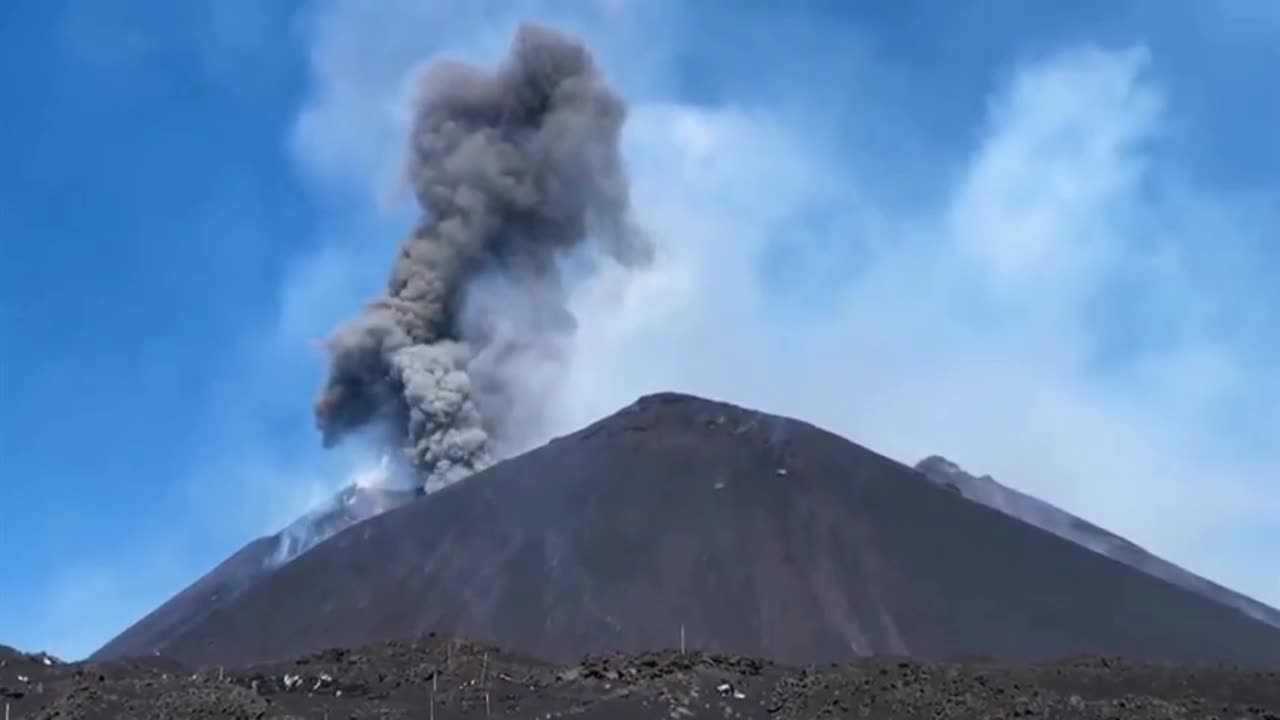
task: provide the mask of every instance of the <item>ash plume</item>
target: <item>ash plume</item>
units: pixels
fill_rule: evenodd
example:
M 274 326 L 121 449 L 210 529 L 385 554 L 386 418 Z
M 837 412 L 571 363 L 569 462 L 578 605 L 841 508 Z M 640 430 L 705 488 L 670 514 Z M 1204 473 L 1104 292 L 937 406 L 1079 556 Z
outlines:
M 619 142 L 626 105 L 604 82 L 587 48 L 550 28 L 528 24 L 518 28 L 507 59 L 495 72 L 454 61 L 435 62 L 423 73 L 409 140 L 406 174 L 423 215 L 395 257 L 385 294 L 367 305 L 363 313 L 337 328 L 326 343 L 330 361 L 329 376 L 315 403 L 315 416 L 327 448 L 354 430 L 371 426 L 386 429 L 429 488 L 451 483 L 494 462 L 526 430 L 567 361 L 567 340 L 574 328 L 559 260 L 571 250 L 586 248 L 631 268 L 647 263 L 653 250 L 633 221 Z

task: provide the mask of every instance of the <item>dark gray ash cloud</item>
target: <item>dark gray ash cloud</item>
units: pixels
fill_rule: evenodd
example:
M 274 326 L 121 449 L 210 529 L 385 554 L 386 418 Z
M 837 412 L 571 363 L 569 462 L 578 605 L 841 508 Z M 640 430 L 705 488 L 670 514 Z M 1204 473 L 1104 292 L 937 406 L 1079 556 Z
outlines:
M 567 359 L 566 341 L 575 328 L 558 259 L 571 250 L 587 246 L 628 267 L 643 266 L 652 256 L 652 247 L 633 220 L 620 146 L 626 104 L 603 80 L 589 51 L 577 41 L 542 25 L 524 25 L 517 31 L 507 59 L 495 72 L 455 61 L 434 62 L 423 75 L 409 142 L 407 176 L 424 215 L 395 257 L 385 295 L 371 302 L 360 315 L 338 327 L 326 343 L 331 369 L 314 407 L 326 447 L 359 428 L 387 428 L 428 487 L 453 482 L 492 463 L 537 416 L 537 406 Z

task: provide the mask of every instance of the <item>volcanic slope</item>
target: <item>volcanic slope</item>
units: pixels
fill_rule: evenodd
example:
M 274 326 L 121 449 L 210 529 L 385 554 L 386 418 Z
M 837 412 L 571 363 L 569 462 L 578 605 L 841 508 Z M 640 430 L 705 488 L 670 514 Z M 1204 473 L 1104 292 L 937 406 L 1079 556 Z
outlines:
M 255 539 L 111 640 L 92 655 L 91 659 L 150 656 L 157 653 L 167 639 L 180 635 L 215 609 L 233 600 L 241 593 L 270 574 L 285 562 L 305 551 L 309 546 L 369 517 L 405 503 L 420 494 L 415 491 L 372 487 L 352 486 L 341 491 L 328 502 L 276 534 Z
M 935 659 L 982 657 L 1003 661 L 1042 661 L 1080 655 L 1280 667 L 1280 631 L 1236 611 L 938 487 L 916 471 L 805 423 L 682 395 L 652 395 L 593 425 L 417 501 L 353 526 L 312 549 L 160 644 L 159 652 L 190 664 L 241 664 L 443 630 L 553 661 L 572 662 L 584 654 L 669 648 L 683 641 L 691 648 L 800 664 L 836 661 L 873 654 Z
M 965 471 L 953 462 L 939 456 L 931 456 L 916 464 L 916 468 L 935 483 L 960 494 L 971 501 L 978 502 L 1034 525 L 1082 546 L 1174 584 L 1238 609 L 1246 614 L 1275 627 L 1280 627 L 1280 611 L 1191 572 L 1151 553 L 1137 544 L 1044 501 L 1003 485 L 988 475 L 976 476 Z

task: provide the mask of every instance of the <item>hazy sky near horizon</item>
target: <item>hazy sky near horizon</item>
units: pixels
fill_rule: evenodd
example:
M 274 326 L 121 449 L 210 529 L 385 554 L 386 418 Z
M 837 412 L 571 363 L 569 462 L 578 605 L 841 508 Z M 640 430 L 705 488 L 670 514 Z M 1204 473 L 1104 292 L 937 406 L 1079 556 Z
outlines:
M 0 73 L 8 90 L 0 153 L 11 161 L 0 182 L 0 534 L 8 585 L 0 597 L 0 643 L 81 657 L 254 536 L 279 528 L 370 460 L 360 447 L 321 451 L 309 410 L 325 369 L 312 344 L 378 290 L 413 213 L 397 187 L 406 92 L 420 64 L 440 54 L 494 64 L 522 19 L 545 21 L 584 37 L 631 106 L 624 144 L 638 213 L 659 247 L 655 267 L 635 277 L 603 276 L 574 289 L 580 325 L 572 368 L 547 434 L 564 433 L 654 390 L 682 390 L 807 419 L 908 463 L 934 452 L 1098 522 L 1181 564 L 1265 601 L 1280 605 L 1280 340 L 1280 243 L 1280 3 L 1262 0 L 1185 3 L 1139 0 L 914 2 L 604 0 L 448 3 L 437 0 L 174 3 L 19 0 L 0 7 Z

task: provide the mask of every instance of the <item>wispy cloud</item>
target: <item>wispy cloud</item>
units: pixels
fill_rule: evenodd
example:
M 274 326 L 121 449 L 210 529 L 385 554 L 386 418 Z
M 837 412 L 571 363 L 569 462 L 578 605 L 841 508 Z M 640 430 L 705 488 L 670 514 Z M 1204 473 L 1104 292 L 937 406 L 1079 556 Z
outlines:
M 698 69 L 670 62 L 695 41 L 701 55 L 736 56 L 666 5 L 603 4 L 574 14 L 553 3 L 484 18 L 425 2 L 330 2 L 312 19 L 315 93 L 301 117 L 297 149 L 301 163 L 328 192 L 346 193 L 354 216 L 377 217 L 399 144 L 396 103 L 416 64 L 441 51 L 495 60 L 523 12 L 583 32 L 635 103 L 625 139 L 639 209 L 661 247 L 654 271 L 625 286 L 605 279 L 579 290 L 576 311 L 582 322 L 574 368 L 553 432 L 567 431 L 654 389 L 679 389 L 804 417 L 908 462 L 934 451 L 1084 515 L 1203 573 L 1278 603 L 1273 569 L 1253 559 L 1241 538 L 1276 536 L 1277 503 L 1269 489 L 1280 455 L 1268 438 L 1280 399 L 1261 362 L 1274 350 L 1259 317 L 1275 322 L 1248 270 L 1265 230 L 1254 207 L 1197 179 L 1170 140 L 1169 101 L 1158 58 L 1141 45 L 1105 48 L 1084 42 L 1022 59 L 996 74 L 973 102 L 985 109 L 966 146 L 929 156 L 937 138 L 890 137 L 851 115 L 813 132 L 820 110 L 795 100 L 840 92 L 842 107 L 866 101 L 868 118 L 932 113 L 929 87 L 915 96 L 861 93 L 858 85 L 806 87 L 803 72 L 775 100 L 685 92 Z M 893 167 L 896 156 L 919 165 L 883 182 L 921 177 L 917 203 L 887 202 L 874 174 Z M 862 59 L 858 77 L 893 78 L 894 67 Z M 698 84 L 744 88 L 749 77 L 698 77 Z M 360 263 L 386 264 L 371 252 Z

